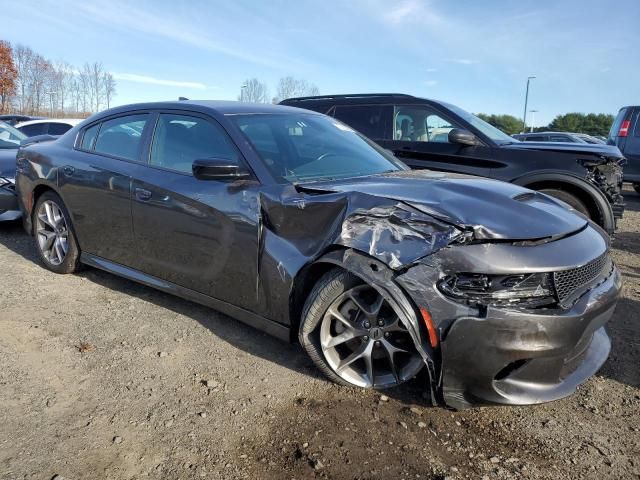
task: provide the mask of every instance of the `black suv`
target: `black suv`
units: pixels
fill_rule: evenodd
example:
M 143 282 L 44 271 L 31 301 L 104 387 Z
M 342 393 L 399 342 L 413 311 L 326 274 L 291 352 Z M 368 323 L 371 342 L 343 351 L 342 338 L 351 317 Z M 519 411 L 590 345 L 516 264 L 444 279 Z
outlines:
M 627 160 L 624 170 L 624 181 L 633 183 L 634 189 L 640 194 L 640 106 L 628 106 L 620 109 L 618 114 L 611 128 L 607 142 L 610 145 L 616 145 L 622 152 Z
M 562 200 L 589 217 L 610 233 L 614 232 L 617 218 L 621 218 L 624 210 L 622 194 L 622 165 L 624 158 L 618 148 L 608 145 L 529 142 L 520 142 L 459 107 L 444 102 L 425 99 L 403 94 L 356 94 L 293 98 L 284 100 L 281 104 L 309 109 L 330 115 L 344 122 L 392 152 L 411 167 L 471 174 L 503 180 L 546 193 Z

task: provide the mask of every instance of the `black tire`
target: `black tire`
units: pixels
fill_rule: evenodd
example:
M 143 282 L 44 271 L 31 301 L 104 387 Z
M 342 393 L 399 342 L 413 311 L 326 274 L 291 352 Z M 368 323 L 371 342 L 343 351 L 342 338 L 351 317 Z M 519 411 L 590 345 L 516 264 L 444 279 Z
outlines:
M 375 384 L 376 376 L 373 385 L 359 385 L 344 379 L 335 372 L 326 357 L 321 344 L 321 325 L 330 306 L 354 288 L 368 288 L 367 284 L 354 275 L 344 270 L 336 268 L 322 276 L 310 293 L 304 305 L 299 332 L 299 339 L 300 343 L 319 370 L 329 379 L 337 384 L 354 387 L 361 387 L 381 389 L 395 386 L 414 377 L 421 370 L 423 363 L 419 358 L 419 365 L 414 362 L 407 369 L 410 373 L 401 377 L 396 377 L 397 382 L 391 385 L 381 385 Z M 412 342 L 408 342 L 413 349 L 412 355 L 419 356 Z M 393 341 L 393 337 L 386 339 Z M 408 348 L 406 343 L 404 348 Z
M 592 217 L 587 207 L 583 201 L 574 195 L 563 190 L 555 189 L 543 189 L 539 192 L 549 195 L 562 201 L 566 203 L 572 207 L 572 208 L 588 217 L 589 218 L 595 221 Z
M 80 251 L 71 221 L 71 217 L 67 209 L 59 195 L 52 191 L 47 191 L 39 197 L 32 214 L 33 232 L 36 242 L 36 250 L 41 261 L 46 268 L 53 272 L 61 274 L 67 274 L 76 272 L 81 268 L 80 259 Z M 43 249 L 41 241 L 43 235 L 39 233 L 39 226 L 43 224 L 38 215 L 46 202 L 57 206 L 65 227 L 66 251 L 59 262 L 52 260 Z
M 636 192 L 636 193 L 640 194 L 640 183 L 633 183 L 633 187 Z

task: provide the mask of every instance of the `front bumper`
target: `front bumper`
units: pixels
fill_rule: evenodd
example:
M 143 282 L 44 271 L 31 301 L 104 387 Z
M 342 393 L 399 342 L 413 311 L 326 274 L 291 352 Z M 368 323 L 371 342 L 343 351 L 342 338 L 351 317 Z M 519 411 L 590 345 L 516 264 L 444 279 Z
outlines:
M 0 221 L 5 221 L 20 219 L 21 213 L 19 207 L 14 185 L 11 184 L 0 187 Z
M 492 274 L 509 274 L 569 271 L 588 264 L 607 252 L 609 241 L 607 235 L 600 229 L 591 225 L 581 231 L 561 239 L 538 245 L 520 245 L 503 242 L 452 246 L 441 250 L 396 277 L 396 281 L 411 298 L 415 305 L 429 311 L 439 336 L 439 346 L 431 352 L 437 365 L 436 372 L 432 379 L 432 389 L 440 393 L 439 401 L 458 409 L 480 404 L 497 404 L 520 405 L 547 402 L 567 396 L 599 369 L 609 355 L 610 343 L 603 326 L 612 316 L 621 288 L 620 274 L 612 262 L 592 281 L 575 290 L 566 306 L 542 309 L 489 306 L 482 308 L 452 299 L 438 290 L 437 285 L 442 277 L 462 272 Z
M 452 325 L 442 343 L 442 388 L 446 404 L 456 408 L 464 408 L 472 404 L 485 403 L 516 405 L 543 403 L 562 398 L 574 392 L 577 387 L 595 373 L 607 359 L 610 349 L 610 341 L 603 326 L 612 316 L 621 287 L 621 277 L 615 266 L 610 276 L 599 285 L 584 295 L 567 311 L 544 314 L 489 308 L 485 318 L 469 317 L 458 318 Z

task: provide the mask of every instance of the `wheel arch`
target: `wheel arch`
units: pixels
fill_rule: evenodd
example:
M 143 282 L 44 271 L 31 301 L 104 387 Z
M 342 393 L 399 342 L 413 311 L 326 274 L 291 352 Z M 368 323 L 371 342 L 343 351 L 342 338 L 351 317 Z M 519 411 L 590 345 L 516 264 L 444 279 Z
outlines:
M 429 378 L 429 390 L 433 402 L 439 402 L 439 397 L 435 362 L 437 355 L 428 343 L 426 328 L 420 320 L 418 307 L 412 299 L 395 280 L 396 272 L 379 260 L 365 253 L 352 249 L 340 246 L 334 246 L 326 251 L 323 255 L 303 267 L 295 277 L 290 302 L 290 315 L 291 322 L 290 333 L 292 342 L 297 341 L 303 307 L 313 287 L 323 274 L 335 268 L 340 268 L 353 274 L 377 290 L 390 304 L 410 332 L 415 344 L 427 367 Z
M 547 188 L 553 188 L 562 190 L 574 195 L 582 201 L 588 209 L 591 216 L 603 229 L 609 233 L 613 233 L 615 229 L 615 221 L 613 211 L 611 206 L 605 195 L 596 187 L 581 178 L 563 173 L 548 172 L 522 176 L 510 182 L 534 190 L 539 190 Z
M 33 214 L 35 206 L 39 198 L 47 191 L 51 191 L 61 197 L 60 193 L 56 187 L 48 183 L 38 183 L 33 188 L 27 199 L 26 210 L 24 217 L 25 229 L 31 235 L 33 235 Z

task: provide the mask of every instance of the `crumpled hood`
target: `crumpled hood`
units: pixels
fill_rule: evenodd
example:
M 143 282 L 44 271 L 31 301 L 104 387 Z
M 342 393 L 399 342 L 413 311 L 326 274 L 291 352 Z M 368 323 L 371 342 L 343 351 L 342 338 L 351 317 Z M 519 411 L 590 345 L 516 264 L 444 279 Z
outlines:
M 0 176 L 7 177 L 15 178 L 16 166 L 16 156 L 18 149 L 0 149 Z
M 587 223 L 586 219 L 568 210 L 566 205 L 548 196 L 508 183 L 476 177 L 418 170 L 341 180 L 316 182 L 303 185 L 306 191 L 356 192 L 403 202 L 422 212 L 466 230 L 472 230 L 474 241 L 487 239 L 519 241 L 561 237 L 584 228 Z

